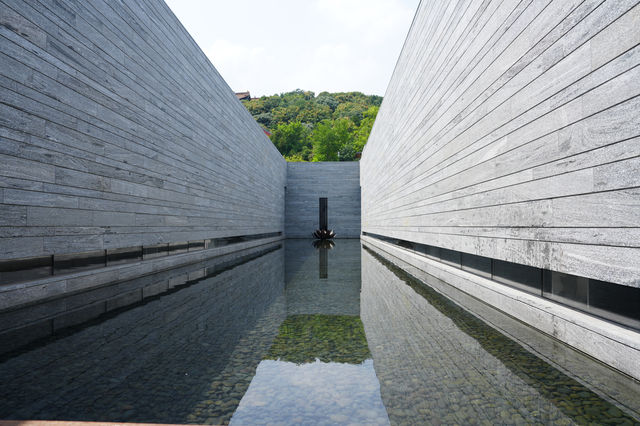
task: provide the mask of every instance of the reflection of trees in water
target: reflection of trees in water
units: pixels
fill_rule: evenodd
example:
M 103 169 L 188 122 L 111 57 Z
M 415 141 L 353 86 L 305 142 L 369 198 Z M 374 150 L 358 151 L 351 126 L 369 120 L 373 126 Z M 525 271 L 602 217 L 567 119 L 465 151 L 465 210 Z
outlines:
M 272 345 L 264 359 L 287 361 L 299 364 L 314 362 L 317 358 L 323 362 L 334 362 L 354 364 L 360 364 L 371 356 L 367 343 L 363 325 L 359 317 L 346 315 L 324 315 L 320 314 L 312 315 L 290 315 L 280 326 L 278 335 Z

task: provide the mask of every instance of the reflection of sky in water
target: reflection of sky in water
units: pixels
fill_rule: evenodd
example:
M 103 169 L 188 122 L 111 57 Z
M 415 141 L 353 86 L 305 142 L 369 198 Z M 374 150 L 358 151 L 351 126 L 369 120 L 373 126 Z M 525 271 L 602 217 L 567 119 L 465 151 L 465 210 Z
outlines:
M 266 360 L 261 361 L 254 377 L 231 420 L 231 424 L 310 424 L 389 424 L 389 420 L 380 395 L 380 387 L 373 366 L 373 361 L 369 359 L 360 364 L 324 363 L 320 361 L 299 365 L 289 362 Z
M 234 424 L 479 424 L 635 424 L 639 419 L 629 417 L 611 401 L 622 401 L 637 414 L 639 385 L 509 318 L 489 316 L 551 357 L 574 370 L 589 371 L 585 381 L 599 384 L 595 390 L 541 359 L 444 296 L 398 269 L 395 265 L 369 250 L 361 252 L 359 240 L 340 240 L 328 253 L 328 278 L 319 278 L 319 254 L 308 240 L 287 240 L 284 251 L 275 245 L 256 250 L 244 251 L 237 264 L 228 262 L 239 253 L 143 277 L 139 282 L 117 284 L 118 293 L 140 286 L 199 275 L 204 267 L 218 272 L 196 283 L 185 285 L 46 340 L 0 362 L 0 418 L 132 422 L 225 424 L 232 418 Z M 69 304 L 97 296 L 93 293 L 71 295 Z M 411 268 L 444 290 L 447 285 Z M 487 306 L 462 298 L 485 314 Z M 58 309 L 60 301 L 32 309 Z M 597 394 L 612 387 L 611 400 Z

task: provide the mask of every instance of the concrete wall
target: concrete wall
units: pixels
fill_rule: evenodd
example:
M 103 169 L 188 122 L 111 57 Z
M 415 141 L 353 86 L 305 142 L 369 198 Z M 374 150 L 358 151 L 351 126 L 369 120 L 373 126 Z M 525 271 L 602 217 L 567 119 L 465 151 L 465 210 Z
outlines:
M 232 236 L 283 231 L 286 163 L 168 7 L 161 0 L 65 2 L 1 0 L 0 11 L 0 259 L 6 259 Z
M 360 238 L 360 171 L 358 162 L 316 162 L 314 163 L 287 163 L 286 211 L 285 218 L 286 226 L 285 230 L 287 238 L 311 238 L 314 231 L 319 228 L 319 198 L 328 197 L 328 228 L 335 230 L 337 238 Z
M 455 2 L 421 2 L 361 161 L 363 231 L 640 288 L 640 66 L 640 5 L 635 1 L 479 1 L 466 0 Z

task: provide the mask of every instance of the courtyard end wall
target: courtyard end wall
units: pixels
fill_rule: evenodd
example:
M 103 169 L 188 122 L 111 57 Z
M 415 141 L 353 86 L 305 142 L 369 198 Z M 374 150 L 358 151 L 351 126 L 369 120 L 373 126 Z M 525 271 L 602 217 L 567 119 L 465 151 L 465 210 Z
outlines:
M 328 229 L 334 230 L 337 238 L 360 238 L 360 167 L 358 162 L 289 162 L 287 166 L 287 178 L 285 220 L 285 229 L 287 238 L 312 238 L 312 233 L 319 228 L 319 198 L 328 198 Z

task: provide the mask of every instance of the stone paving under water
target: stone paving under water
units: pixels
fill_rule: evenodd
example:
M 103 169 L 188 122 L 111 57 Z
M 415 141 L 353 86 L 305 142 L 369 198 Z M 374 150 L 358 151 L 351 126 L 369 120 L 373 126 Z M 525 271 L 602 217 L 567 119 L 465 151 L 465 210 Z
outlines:
M 334 248 L 315 249 L 310 240 L 287 240 L 283 247 L 238 264 L 211 277 L 97 319 L 3 357 L 0 361 L 0 419 L 22 419 L 235 424 L 638 424 L 640 415 L 607 395 L 545 361 L 376 253 L 361 246 L 359 240 L 337 240 Z M 572 358 L 572 351 L 564 347 L 563 357 Z M 612 373 L 614 380 L 630 380 Z M 627 389 L 640 389 L 635 381 Z

